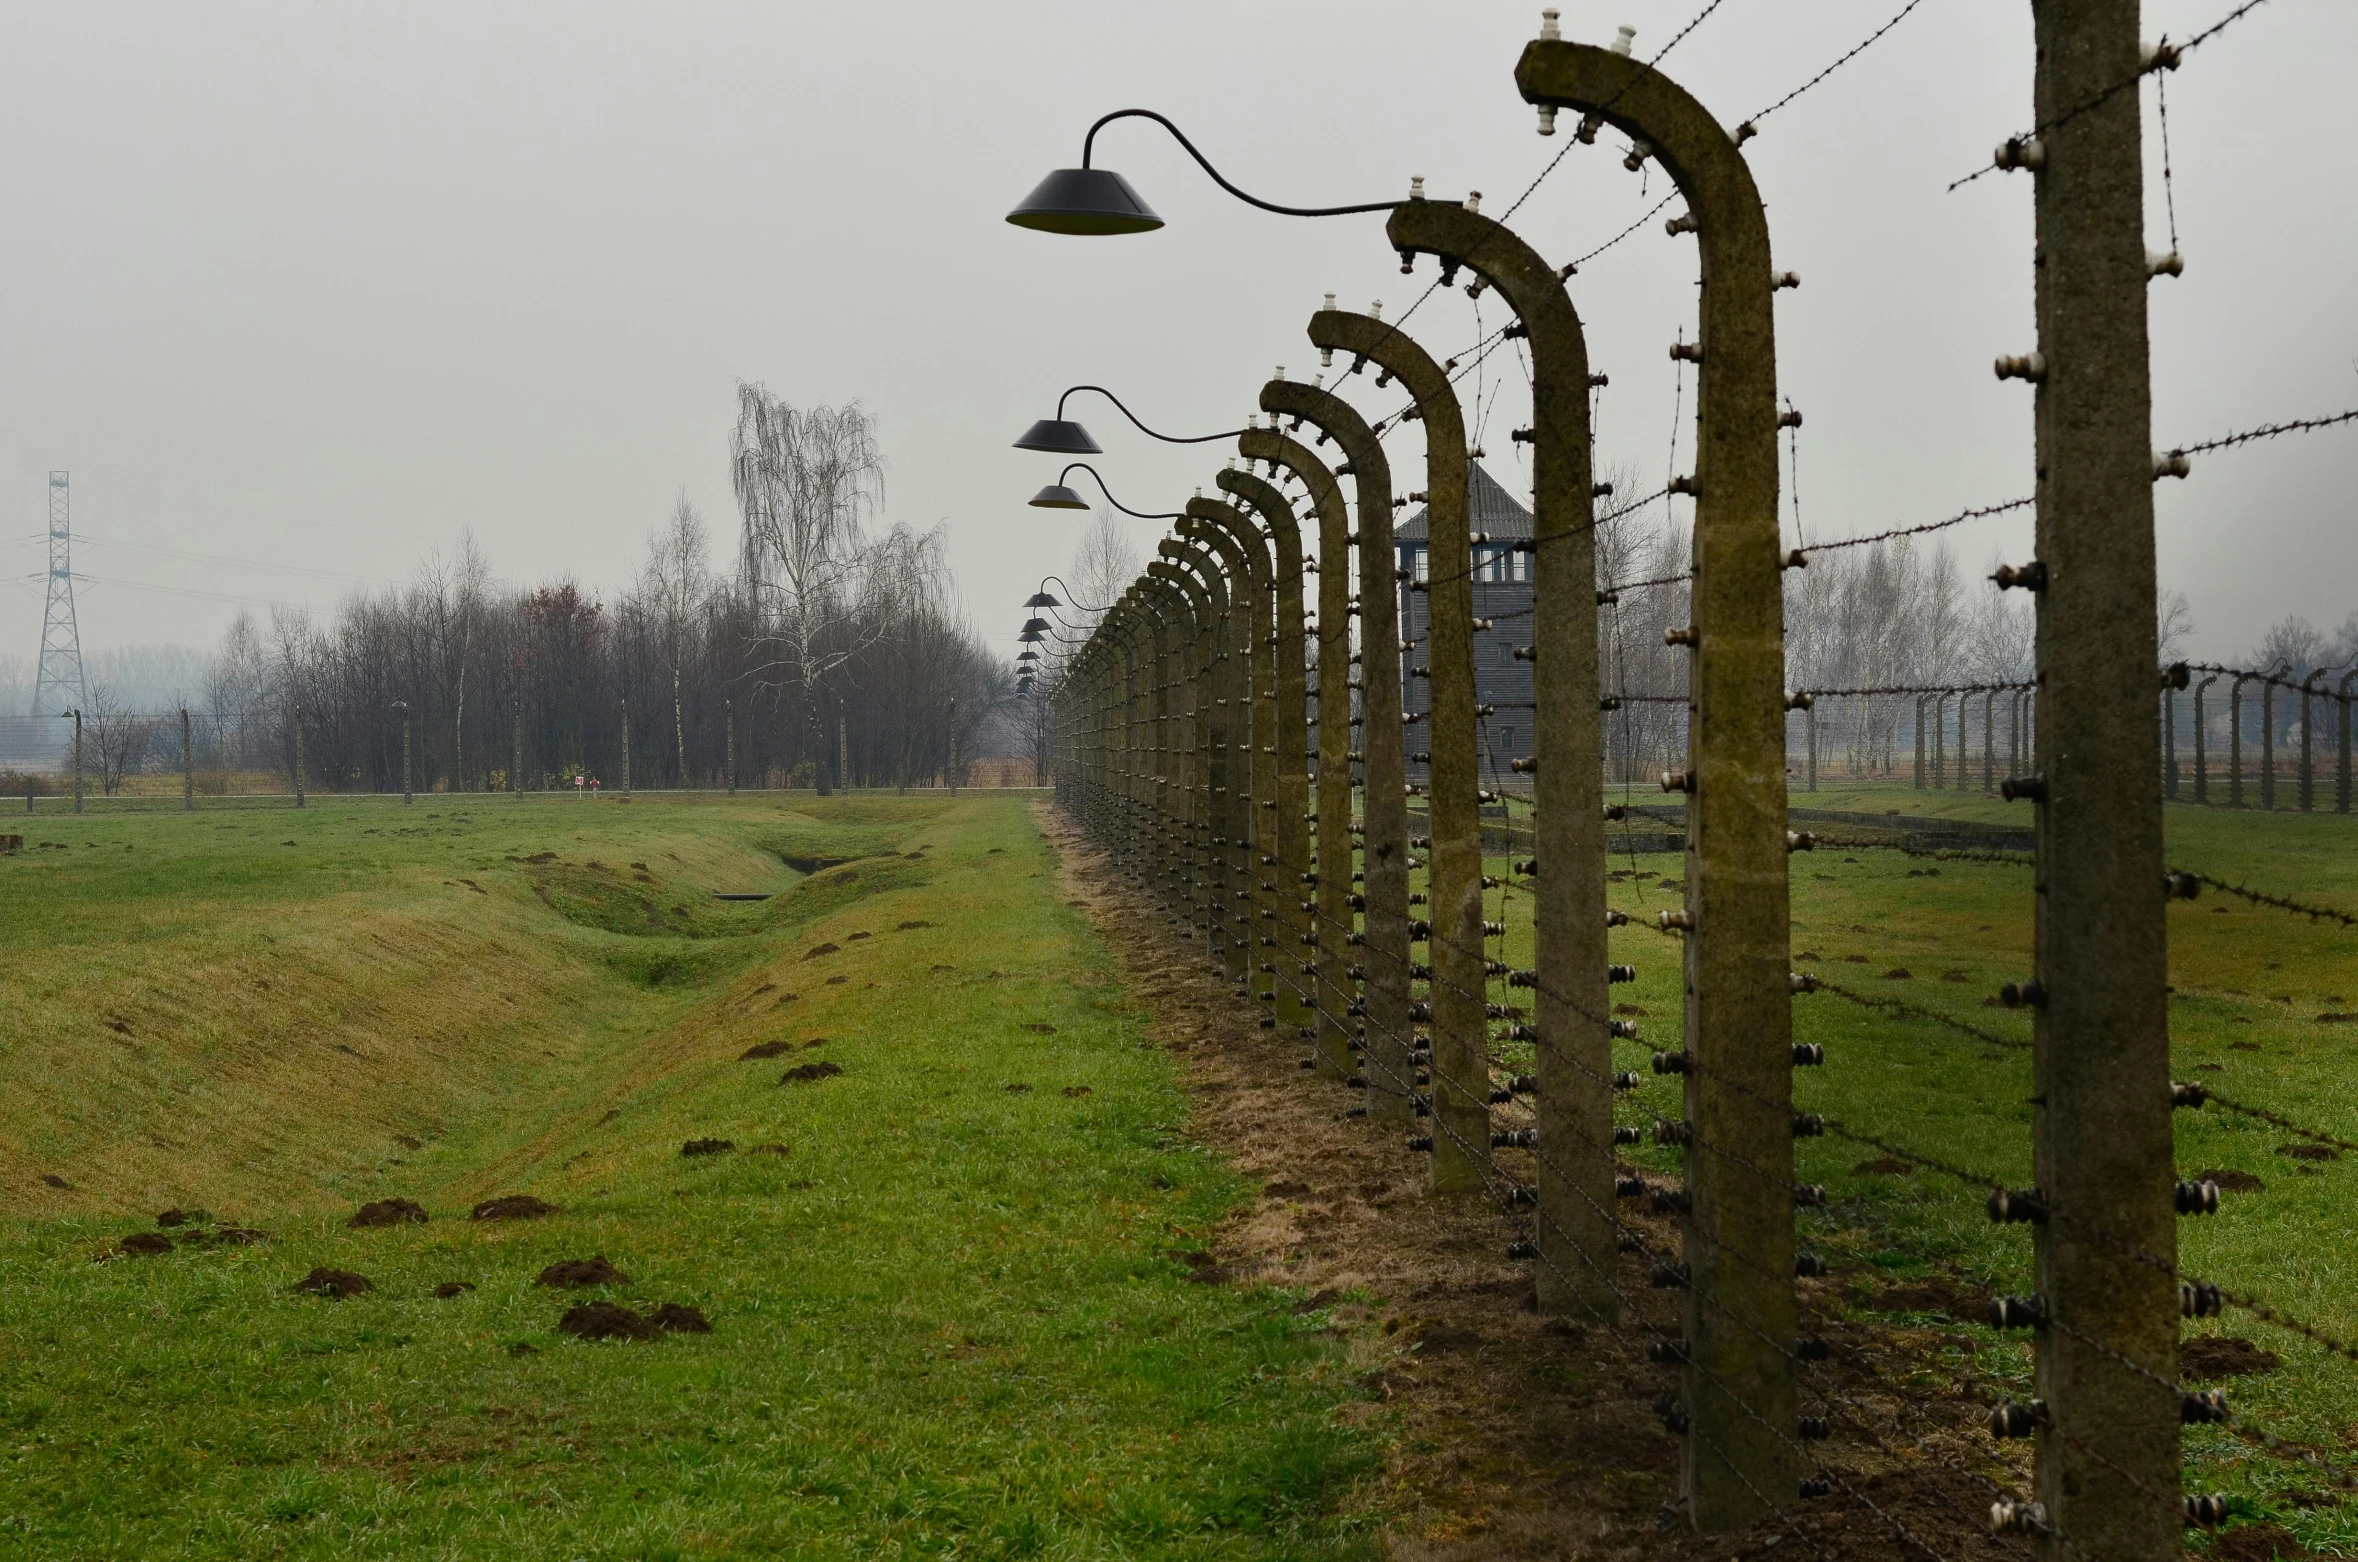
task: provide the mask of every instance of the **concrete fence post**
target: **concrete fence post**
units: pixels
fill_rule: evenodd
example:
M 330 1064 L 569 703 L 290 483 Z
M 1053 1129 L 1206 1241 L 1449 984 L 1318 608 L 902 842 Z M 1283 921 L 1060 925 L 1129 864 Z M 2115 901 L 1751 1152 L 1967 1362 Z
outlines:
M 1740 1528 L 1797 1499 L 1800 1471 L 1795 1373 L 1794 1210 L 1784 665 L 1772 267 L 1765 214 L 1738 143 L 1709 111 L 1653 66 L 1603 48 L 1544 39 L 1527 45 L 1516 73 L 1526 101 L 1594 116 L 1640 143 L 1683 192 L 1701 252 L 1700 320 L 1696 343 L 1672 351 L 1699 355 L 1697 467 L 1686 484 L 1694 499 L 1689 756 L 1684 772 L 1664 779 L 1688 795 L 1686 934 L 1686 1268 L 1682 1398 L 1687 1417 L 1682 1474 L 1690 1521 L 1705 1532 Z
M 1469 463 L 1462 412 L 1446 371 L 1406 334 L 1364 315 L 1322 311 L 1311 324 L 1313 344 L 1349 351 L 1402 382 L 1425 426 L 1429 550 L 1427 665 L 1430 699 L 1427 723 L 1430 838 L 1428 882 L 1431 1042 L 1429 1103 L 1431 1122 L 1430 1186 L 1437 1192 L 1461 1193 L 1479 1190 L 1489 1174 L 1490 1126 L 1483 904 L 1473 651 L 1472 558 L 1467 519 Z M 1364 599 L 1380 582 L 1363 582 Z M 1385 649 L 1369 646 L 1367 661 Z
M 2358 679 L 2358 669 L 2343 675 L 2339 683 L 2337 698 L 2339 704 L 2337 790 L 2336 811 L 2348 815 L 2352 806 L 2353 716 L 2352 682 Z
M 1531 659 L 1533 664 L 1534 950 L 1532 1026 L 1538 1086 L 1534 1104 L 1541 1150 L 1538 1169 L 1537 1292 L 1542 1310 L 1616 1321 L 1619 1315 L 1611 1079 L 1613 1068 L 1606 931 L 1603 726 L 1589 408 L 1592 382 L 1584 328 L 1557 269 L 1509 229 L 1461 204 L 1415 200 L 1393 210 L 1386 235 L 1401 252 L 1435 254 L 1447 274 L 1462 266 L 1499 292 L 1524 329 L 1532 364 L 1533 592 Z
M 1324 389 L 1296 382 L 1270 382 L 1262 392 L 1263 409 L 1315 427 L 1319 445 L 1331 439 L 1345 456 L 1335 475 L 1353 478 L 1357 590 L 1346 594 L 1345 617 L 1326 627 L 1347 631 L 1348 619 L 1356 617 L 1359 671 L 1358 734 L 1363 925 L 1361 996 L 1355 1037 L 1364 1053 L 1365 1104 L 1371 1120 L 1396 1126 L 1412 1119 L 1415 1068 L 1411 1055 L 1410 923 L 1404 709 L 1392 481 L 1386 452 L 1372 427 L 1349 405 Z M 1331 325 L 1355 316 L 1327 309 L 1312 318 L 1308 335 L 1324 356 L 1332 353 Z M 1338 575 L 1347 580 L 1351 562 L 1338 555 Z
M 2033 0 L 2037 66 L 2031 117 L 2045 129 L 2035 173 L 2037 550 L 2047 583 L 2037 593 L 2036 646 L 2042 707 L 2033 737 L 2038 770 L 2009 789 L 2032 800 L 2037 820 L 2033 1127 L 2037 1204 L 2047 1218 L 2033 1226 L 2039 1292 L 2054 1326 L 2035 1331 L 2035 1390 L 2045 1406 L 2035 1452 L 2035 1492 L 2051 1526 L 2036 1539 L 2042 1558 L 2083 1555 L 2166 1559 L 2181 1550 L 2181 1515 L 2149 1493 L 2179 1493 L 2178 1336 L 2163 846 L 2154 686 L 2158 655 L 2140 94 L 2116 89 L 2140 74 L 2139 0 Z
M 72 751 L 73 787 L 73 812 L 78 815 L 84 812 L 85 801 L 84 720 L 82 711 L 77 708 L 72 712 L 73 728 Z
M 190 715 L 185 706 L 179 712 L 183 776 L 183 812 L 194 811 L 193 750 Z
M 1277 917 L 1263 944 L 1273 982 L 1277 1029 L 1296 1037 L 1313 1023 L 1312 984 L 1299 973 L 1300 951 L 1314 924 L 1311 914 L 1302 910 L 1311 870 L 1306 674 L 1307 646 L 1303 600 L 1303 557 L 1299 526 L 1286 497 L 1270 484 L 1244 473 L 1223 470 L 1216 479 L 1221 489 L 1259 514 L 1266 527 L 1272 565 L 1273 629 L 1268 648 L 1273 665 L 1273 733 L 1256 747 L 1272 764 L 1272 789 L 1264 813 L 1274 814 L 1274 864 L 1263 863 Z
M 2196 683 L 2193 695 L 2194 757 L 2194 802 L 2199 806 L 2207 806 L 2209 801 L 2209 777 L 2207 759 L 2207 719 L 2203 693 L 2221 676 L 2214 673 Z
M 1316 832 L 1313 883 L 1300 886 L 1303 897 L 1313 908 L 1301 947 L 1316 953 L 1295 963 L 1310 965 L 1315 1064 L 1320 1073 L 1339 1080 L 1353 1074 L 1354 1037 L 1347 1027 L 1348 1011 L 1358 999 L 1345 972 L 1350 961 L 1346 935 L 1352 930 L 1353 790 L 1351 763 L 1351 667 L 1349 518 L 1335 474 L 1305 447 L 1275 429 L 1275 415 L 1295 387 L 1280 378 L 1263 387 L 1262 405 L 1273 414 L 1271 430 L 1248 432 L 1239 443 L 1246 456 L 1284 466 L 1304 481 L 1318 525 L 1317 702 Z
M 291 707 L 291 720 L 294 754 L 294 789 L 297 809 L 305 808 L 307 799 L 307 773 L 306 750 L 301 707 L 298 701 Z

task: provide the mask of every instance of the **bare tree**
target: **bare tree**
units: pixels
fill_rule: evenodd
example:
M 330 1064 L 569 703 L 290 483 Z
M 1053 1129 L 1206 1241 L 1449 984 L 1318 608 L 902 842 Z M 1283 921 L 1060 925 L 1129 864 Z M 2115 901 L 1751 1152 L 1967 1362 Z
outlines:
M 856 602 L 868 551 L 865 521 L 883 502 L 883 463 L 871 415 L 857 403 L 797 409 L 756 384 L 739 386 L 739 417 L 732 441 L 733 483 L 743 522 L 743 579 L 758 616 L 762 640 L 774 650 L 767 671 L 781 671 L 797 692 L 803 717 L 816 737 L 823 730 L 822 684 L 864 647 Z
M 1107 506 L 1098 507 L 1077 546 L 1070 568 L 1069 587 L 1077 600 L 1067 605 L 1068 615 L 1077 623 L 1094 626 L 1103 613 L 1140 574 L 1139 554 L 1123 515 Z
M 641 591 L 652 610 L 653 626 L 670 673 L 678 780 L 685 786 L 689 775 L 683 673 L 689 642 L 713 588 L 708 561 L 709 544 L 704 524 L 683 490 L 665 527 L 650 538 L 648 563 L 642 574 Z

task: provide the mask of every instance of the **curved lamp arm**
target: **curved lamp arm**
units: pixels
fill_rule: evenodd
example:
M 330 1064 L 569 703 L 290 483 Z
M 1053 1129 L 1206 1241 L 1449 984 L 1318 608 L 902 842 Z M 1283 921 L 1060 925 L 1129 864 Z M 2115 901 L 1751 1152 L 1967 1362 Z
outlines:
M 1082 611 L 1103 613 L 1110 610 L 1111 605 L 1095 606 L 1079 603 L 1075 600 L 1071 600 L 1073 593 L 1069 583 L 1052 574 L 1042 578 L 1037 591 L 1044 592 L 1045 586 L 1052 582 L 1065 588 L 1068 600 L 1065 605 L 1072 605 Z
M 1112 402 L 1134 426 L 1151 437 L 1164 442 L 1179 444 L 1214 442 L 1238 437 L 1244 430 L 1226 430 L 1203 436 L 1171 436 L 1153 429 L 1141 421 L 1114 393 L 1102 386 L 1090 384 L 1070 387 L 1060 395 L 1057 410 L 1057 420 L 1063 421 L 1065 401 L 1070 395 L 1084 391 L 1094 391 Z
M 1113 496 L 1099 473 L 1086 462 L 1074 462 L 1068 464 L 1059 475 L 1059 484 L 1075 469 L 1088 471 L 1108 502 L 1123 513 L 1134 518 L 1177 521 L 1185 518 L 1180 512 L 1140 512 L 1126 506 Z
M 1320 208 L 1291 207 L 1262 200 L 1240 189 L 1222 175 L 1171 120 L 1156 111 L 1135 108 L 1115 111 L 1104 115 L 1093 124 L 1085 137 L 1082 168 L 1092 167 L 1094 139 L 1099 130 L 1115 120 L 1134 117 L 1149 119 L 1163 126 L 1223 190 L 1255 207 L 1281 215 L 1308 217 L 1347 215 L 1390 210 L 1400 203 L 1389 201 Z

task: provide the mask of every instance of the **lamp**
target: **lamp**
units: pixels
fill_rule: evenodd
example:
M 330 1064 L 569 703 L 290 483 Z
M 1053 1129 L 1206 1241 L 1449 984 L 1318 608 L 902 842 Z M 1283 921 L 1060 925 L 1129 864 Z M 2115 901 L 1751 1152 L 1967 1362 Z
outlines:
M 1165 225 L 1124 178 L 1112 170 L 1091 167 L 1095 134 L 1116 119 L 1139 117 L 1161 124 L 1222 189 L 1253 206 L 1287 216 L 1327 216 L 1391 210 L 1396 201 L 1324 208 L 1297 208 L 1266 202 L 1241 190 L 1219 173 L 1173 122 L 1157 112 L 1141 109 L 1125 109 L 1105 115 L 1092 125 L 1085 139 L 1081 168 L 1053 170 L 1006 218 L 1009 223 L 1039 231 L 1077 236 L 1097 236 L 1149 232 Z

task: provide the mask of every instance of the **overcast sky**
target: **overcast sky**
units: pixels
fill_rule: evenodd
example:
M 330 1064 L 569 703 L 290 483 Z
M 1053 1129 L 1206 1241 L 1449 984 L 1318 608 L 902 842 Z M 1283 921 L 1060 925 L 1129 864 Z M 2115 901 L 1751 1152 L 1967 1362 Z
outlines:
M 1055 465 L 1008 444 L 1069 383 L 1111 384 L 1148 420 L 1179 433 L 1235 426 L 1274 365 L 1314 370 L 1302 327 L 1324 291 L 1396 314 L 1433 276 L 1400 277 L 1377 216 L 1304 221 L 1263 215 L 1224 196 L 1151 124 L 1117 124 L 1098 148 L 1170 222 L 1153 236 L 1079 241 L 1012 229 L 1001 218 L 1106 109 L 1145 105 L 1172 115 L 1236 183 L 1275 201 L 1318 205 L 1480 189 L 1497 214 L 1567 141 L 1539 139 L 1510 75 L 1539 7 L 1474 0 L 1193 3 L 499 4 L 18 4 L 0 15 L 0 210 L 0 656 L 30 658 L 38 640 L 46 470 L 72 470 L 85 647 L 215 639 L 242 601 L 331 605 L 357 582 L 402 580 L 470 528 L 503 578 L 623 583 L 679 490 L 704 509 L 725 565 L 735 536 L 725 451 L 739 379 L 799 402 L 862 400 L 881 420 L 892 519 L 942 524 L 966 609 L 1010 649 L 1022 598 L 1070 559 L 1084 517 L 1024 507 Z M 1749 149 L 1780 265 L 1804 279 L 1777 307 L 1781 388 L 1802 410 L 1799 525 L 1816 540 L 1912 522 L 2029 491 L 2030 393 L 1991 376 L 1992 357 L 2030 348 L 2030 186 L 2016 175 L 1943 191 L 2031 117 L 2029 6 L 1927 0 L 1885 40 L 1766 123 Z M 2358 153 L 2345 112 L 2358 9 L 2342 0 L 2273 0 L 2193 54 L 2167 84 L 2183 276 L 2152 289 L 2156 445 L 2358 406 Z M 2358 428 L 2212 455 L 2159 493 L 2163 583 L 2191 597 L 2199 654 L 2234 655 L 2286 612 L 2333 626 L 2358 607 L 2349 511 Z M 1659 485 L 1674 427 L 1670 340 L 1693 327 L 1694 248 L 1652 221 L 1572 281 L 1606 392 L 1600 446 Z M 1726 0 L 1663 64 L 1729 124 L 1763 108 L 1884 22 L 1902 0 Z M 1567 260 L 1619 233 L 1665 192 L 1660 173 L 1628 174 L 1610 135 L 1567 156 L 1514 220 L 1544 256 Z M 1099 400 L 1075 400 L 1126 503 L 1171 509 L 1220 465 L 1217 447 L 1154 446 Z M 1566 34 L 1603 43 L 1625 21 L 1651 56 L 1702 0 L 1573 0 Z M 1517 488 L 1520 369 L 1501 355 L 1485 368 L 1491 467 Z M 1410 329 L 1443 357 L 1499 322 L 1456 292 L 1434 298 Z M 2020 513 L 1956 532 L 1966 564 L 2030 553 Z M 2185 36 L 2231 8 L 2227 0 L 2149 0 L 2145 31 Z M 2167 248 L 2152 87 L 2147 87 L 2150 245 Z M 1396 435 L 1395 470 L 1419 469 L 1420 432 Z

